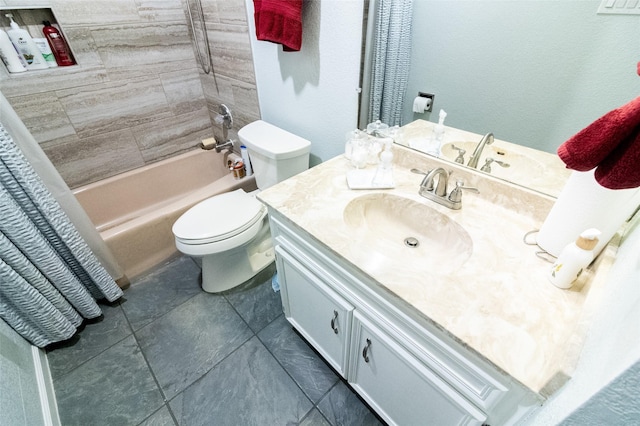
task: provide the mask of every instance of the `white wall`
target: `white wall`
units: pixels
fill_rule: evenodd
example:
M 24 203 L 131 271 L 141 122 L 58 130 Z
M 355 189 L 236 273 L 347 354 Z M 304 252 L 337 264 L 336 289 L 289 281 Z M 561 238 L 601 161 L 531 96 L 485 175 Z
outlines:
M 315 165 L 344 152 L 345 133 L 357 127 L 358 96 L 363 7 L 363 0 L 305 0 L 303 12 L 303 44 L 300 52 L 283 52 L 281 46 L 268 42 L 256 40 L 255 33 L 253 0 L 246 1 L 260 109 L 262 119 L 307 139 L 311 140 L 311 164 Z
M 543 407 L 530 424 L 535 425 L 555 425 L 568 416 L 567 424 L 576 425 L 594 425 L 609 424 L 614 425 L 637 424 L 640 418 L 640 382 L 638 375 L 640 356 L 640 258 L 640 217 L 636 217 L 635 229 L 629 234 L 619 250 L 616 261 L 608 275 L 606 284 L 599 295 L 599 307 L 592 321 L 580 360 L 572 379 L 555 395 Z
M 440 107 L 448 112 L 447 124 L 481 134 L 493 131 L 497 138 L 552 152 L 565 140 L 605 113 L 640 95 L 640 78 L 636 72 L 636 65 L 640 58 L 640 16 L 620 15 L 597 15 L 599 0 L 537 0 L 533 1 L 475 0 L 414 0 L 412 70 L 406 98 L 411 101 L 419 90 L 436 94 L 433 112 L 429 114 L 412 114 L 411 102 L 404 102 L 405 123 L 421 118 L 436 122 Z

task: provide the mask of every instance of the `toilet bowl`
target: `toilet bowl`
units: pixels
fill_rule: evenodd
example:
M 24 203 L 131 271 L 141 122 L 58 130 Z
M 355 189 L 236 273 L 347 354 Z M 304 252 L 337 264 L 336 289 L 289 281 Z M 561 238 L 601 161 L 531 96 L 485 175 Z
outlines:
M 274 260 L 273 248 L 270 236 L 266 207 L 256 199 L 254 195 L 247 194 L 244 190 L 240 189 L 235 191 L 215 196 L 198 203 L 186 212 L 174 223 L 173 228 L 177 249 L 182 253 L 201 259 L 202 273 L 202 286 L 205 291 L 215 293 L 230 289 L 248 280 L 265 268 Z
M 255 193 L 246 193 L 242 188 L 235 191 L 215 196 L 198 203 L 182 215 L 174 224 L 172 228 L 177 249 L 181 252 L 198 259 L 202 267 L 202 289 L 208 292 L 215 293 L 231 289 L 252 278 L 274 261 L 274 252 L 270 233 L 266 207 L 255 198 Z M 256 182 L 259 189 L 263 189 L 307 169 L 310 146 L 310 142 L 260 120 L 243 127 L 238 133 L 240 140 L 247 147 L 256 176 Z

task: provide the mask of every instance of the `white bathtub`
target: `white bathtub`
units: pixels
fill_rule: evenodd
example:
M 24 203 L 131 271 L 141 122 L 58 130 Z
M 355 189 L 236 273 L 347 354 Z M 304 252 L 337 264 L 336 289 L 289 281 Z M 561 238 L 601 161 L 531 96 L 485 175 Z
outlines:
M 214 195 L 242 188 L 248 191 L 256 189 L 254 176 L 235 180 L 227 167 L 228 154 L 199 149 L 74 189 L 74 193 L 119 263 L 128 278 L 134 277 L 169 258 L 177 253 L 171 228 L 176 219 L 189 208 L 198 202 Z

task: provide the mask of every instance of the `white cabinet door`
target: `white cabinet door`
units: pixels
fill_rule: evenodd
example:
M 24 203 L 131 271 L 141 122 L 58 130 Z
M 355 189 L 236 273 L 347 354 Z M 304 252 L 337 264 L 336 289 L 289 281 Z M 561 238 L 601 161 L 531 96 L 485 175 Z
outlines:
M 352 344 L 348 379 L 354 389 L 390 424 L 407 425 L 481 425 L 486 419 L 486 415 L 458 393 L 436 375 L 392 337 L 358 311 L 353 314 Z
M 346 378 L 346 373 L 353 306 L 326 285 L 321 278 L 303 265 L 280 246 L 276 246 L 278 264 L 279 279 L 281 286 L 286 318 L 342 376 Z

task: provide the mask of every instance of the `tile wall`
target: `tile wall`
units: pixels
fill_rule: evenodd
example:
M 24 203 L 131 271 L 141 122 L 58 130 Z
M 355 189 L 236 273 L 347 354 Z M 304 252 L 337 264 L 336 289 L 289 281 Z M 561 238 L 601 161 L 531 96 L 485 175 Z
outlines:
M 186 12 L 186 0 L 42 0 L 30 1 L 0 0 L 0 8 L 51 8 L 77 59 L 77 66 L 10 75 L 0 65 L 0 89 L 45 151 L 67 183 L 72 188 L 108 177 L 192 149 L 204 138 L 222 133 L 212 125 L 219 103 L 228 104 L 235 116 L 235 129 L 260 117 L 244 0 L 202 0 L 216 77 L 202 73 L 197 63 Z M 8 27 L 8 21 L 2 13 L 0 25 Z

